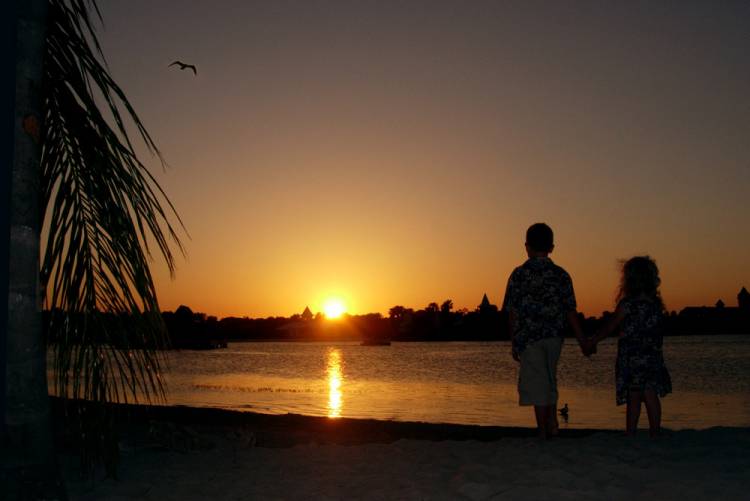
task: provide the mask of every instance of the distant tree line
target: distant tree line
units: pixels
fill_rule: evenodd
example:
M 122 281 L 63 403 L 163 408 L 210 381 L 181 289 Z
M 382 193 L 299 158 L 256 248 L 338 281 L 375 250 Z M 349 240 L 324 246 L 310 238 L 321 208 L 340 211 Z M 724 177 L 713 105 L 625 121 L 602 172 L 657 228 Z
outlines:
M 507 313 L 490 303 L 485 293 L 481 302 L 474 310 L 462 309 L 454 310 L 452 299 L 447 299 L 441 303 L 431 302 L 425 308 L 417 310 L 399 305 L 390 307 L 387 318 L 378 313 L 359 315 L 346 315 L 332 322 L 319 313 L 314 315 L 308 308 L 301 314 L 284 317 L 250 318 L 229 317 L 221 319 L 201 313 L 194 313 L 188 306 L 181 306 L 174 312 L 164 312 L 163 316 L 173 348 L 199 349 L 223 347 L 229 341 L 394 341 L 493 341 L 509 339 Z M 720 302 L 714 307 L 687 307 L 679 312 L 672 311 L 665 317 L 665 335 L 750 334 L 750 304 L 740 301 L 739 307 L 726 307 Z M 589 317 L 579 314 L 584 331 L 592 336 L 612 313 L 605 312 L 599 317 Z
M 168 334 L 168 347 L 180 349 L 209 349 L 226 347 L 228 341 L 360 341 L 374 344 L 395 341 L 493 341 L 509 339 L 507 313 L 490 303 L 485 293 L 481 302 L 474 310 L 462 309 L 454 310 L 452 299 L 448 299 L 439 304 L 433 301 L 422 309 L 417 310 L 399 305 L 391 307 L 386 318 L 379 313 L 359 315 L 343 315 L 341 319 L 329 320 L 320 313 L 314 314 L 307 308 L 300 314 L 264 318 L 228 317 L 222 319 L 192 310 L 184 305 L 161 314 Z M 665 335 L 750 334 L 750 296 L 744 288 L 738 296 L 738 307 L 727 307 L 719 300 L 714 307 L 686 307 L 679 312 L 673 311 L 666 315 L 664 329 Z M 154 336 L 139 336 L 137 325 L 142 324 L 141 316 L 154 313 L 134 315 L 95 312 L 86 317 L 82 315 L 63 315 L 60 310 L 44 311 L 43 323 L 48 341 L 55 342 L 51 337 L 65 331 L 54 326 L 63 322 L 71 329 L 83 328 L 83 322 L 91 322 L 92 315 L 98 316 L 97 324 L 100 331 L 91 330 L 88 335 L 101 338 L 101 343 L 125 349 L 162 348 L 153 344 Z M 587 317 L 578 313 L 585 334 L 593 335 L 613 313 L 606 311 L 599 317 Z

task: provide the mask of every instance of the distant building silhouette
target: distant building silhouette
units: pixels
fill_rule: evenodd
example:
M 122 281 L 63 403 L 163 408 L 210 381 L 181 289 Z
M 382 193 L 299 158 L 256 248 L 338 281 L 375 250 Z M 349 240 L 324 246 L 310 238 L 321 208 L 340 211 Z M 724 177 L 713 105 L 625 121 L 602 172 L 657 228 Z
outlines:
M 738 303 L 738 307 L 743 310 L 747 310 L 750 311 L 750 294 L 744 286 L 740 291 L 737 296 Z
M 480 304 L 477 309 L 481 314 L 494 313 L 498 311 L 498 307 L 490 303 L 487 294 L 485 293 Z
M 728 307 L 720 298 L 713 307 L 685 307 L 677 316 L 670 319 L 669 328 L 672 334 L 750 334 L 750 295 L 744 286 L 737 296 L 738 307 Z
M 308 306 L 306 306 L 300 318 L 304 321 L 309 321 L 313 319 L 313 315 L 311 311 Z

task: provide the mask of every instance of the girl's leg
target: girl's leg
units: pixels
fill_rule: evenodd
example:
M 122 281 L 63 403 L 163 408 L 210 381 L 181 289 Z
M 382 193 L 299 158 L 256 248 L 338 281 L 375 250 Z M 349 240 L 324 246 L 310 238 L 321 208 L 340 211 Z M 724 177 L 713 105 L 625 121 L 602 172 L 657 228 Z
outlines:
M 661 413 L 661 407 L 659 398 L 655 391 L 651 389 L 647 389 L 644 393 L 644 399 L 646 407 L 649 423 L 650 437 L 656 437 L 660 433 Z
M 635 435 L 637 431 L 639 418 L 641 410 L 641 403 L 643 398 L 643 394 L 641 391 L 633 390 L 629 390 L 628 396 L 626 416 L 626 435 Z

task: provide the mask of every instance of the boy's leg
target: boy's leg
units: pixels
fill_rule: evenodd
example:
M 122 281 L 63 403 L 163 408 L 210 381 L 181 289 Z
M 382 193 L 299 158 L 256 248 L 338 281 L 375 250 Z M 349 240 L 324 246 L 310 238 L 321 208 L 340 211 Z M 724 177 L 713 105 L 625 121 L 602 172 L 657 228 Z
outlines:
M 543 352 L 539 344 L 537 343 L 529 346 L 522 352 L 520 357 L 519 380 L 518 386 L 519 394 L 519 401 L 520 405 L 533 405 L 538 434 L 542 438 L 546 438 L 546 427 L 548 410 L 546 405 L 542 403 L 546 379 L 544 375 L 545 371 L 545 362 Z
M 538 434 L 541 438 L 547 438 L 557 436 L 559 432 L 559 427 L 556 414 L 557 410 L 556 405 L 550 405 L 546 406 L 538 405 L 534 406 L 536 420 L 537 424 Z
M 555 435 L 557 431 L 556 420 L 556 404 L 557 400 L 556 371 L 562 344 L 562 340 L 558 338 L 541 340 L 527 347 L 521 355 L 521 366 L 519 370 L 519 392 L 521 405 L 534 405 L 534 410 L 539 436 L 546 439 L 548 435 Z
M 557 407 L 556 403 L 548 407 L 548 412 L 547 431 L 548 435 L 553 436 L 557 436 L 559 432 L 559 425 L 557 415 Z
M 644 393 L 644 399 L 646 407 L 649 423 L 650 437 L 656 437 L 660 433 L 661 411 L 661 407 L 659 398 L 655 391 L 651 389 L 647 389 Z
M 549 432 L 549 422 L 550 406 L 540 405 L 535 405 L 534 408 L 537 425 L 538 435 L 541 438 L 548 438 Z
M 629 390 L 628 395 L 626 417 L 626 434 L 631 435 L 635 435 L 637 431 L 639 417 L 641 410 L 641 402 L 643 398 L 643 393 L 638 390 Z
M 558 397 L 557 382 L 557 367 L 561 354 L 563 342 L 562 338 L 555 338 L 547 341 L 549 345 L 547 355 L 548 372 L 550 377 L 551 393 L 550 397 L 552 404 L 548 406 L 547 433 L 552 436 L 558 435 L 559 429 L 559 425 L 557 415 L 557 401 Z

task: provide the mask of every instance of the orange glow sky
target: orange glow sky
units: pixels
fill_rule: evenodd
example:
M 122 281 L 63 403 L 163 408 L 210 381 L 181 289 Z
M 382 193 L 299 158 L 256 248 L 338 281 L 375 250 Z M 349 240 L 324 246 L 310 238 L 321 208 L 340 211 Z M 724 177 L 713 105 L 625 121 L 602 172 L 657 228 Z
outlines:
M 719 298 L 734 306 L 740 286 L 750 286 L 748 204 L 750 189 L 750 68 L 748 64 L 750 4 L 743 2 L 467 2 L 138 2 L 102 2 L 105 27 L 100 34 L 111 69 L 162 150 L 171 168 L 162 173 L 157 161 L 147 160 L 181 215 L 191 236 L 173 282 L 159 260 L 153 264 L 163 310 L 183 304 L 208 314 L 259 317 L 300 313 L 306 305 L 319 312 L 328 296 L 339 296 L 352 313 L 382 312 L 396 304 L 417 308 L 451 298 L 456 308 L 476 308 L 485 292 L 494 304 L 501 303 L 508 274 L 525 259 L 523 237 L 528 224 L 544 220 L 556 231 L 555 261 L 572 274 L 581 312 L 594 315 L 611 308 L 618 279 L 618 259 L 641 253 L 653 255 L 662 271 L 664 297 L 669 309 L 714 303 Z M 166 66 L 175 59 L 197 64 L 198 76 Z

